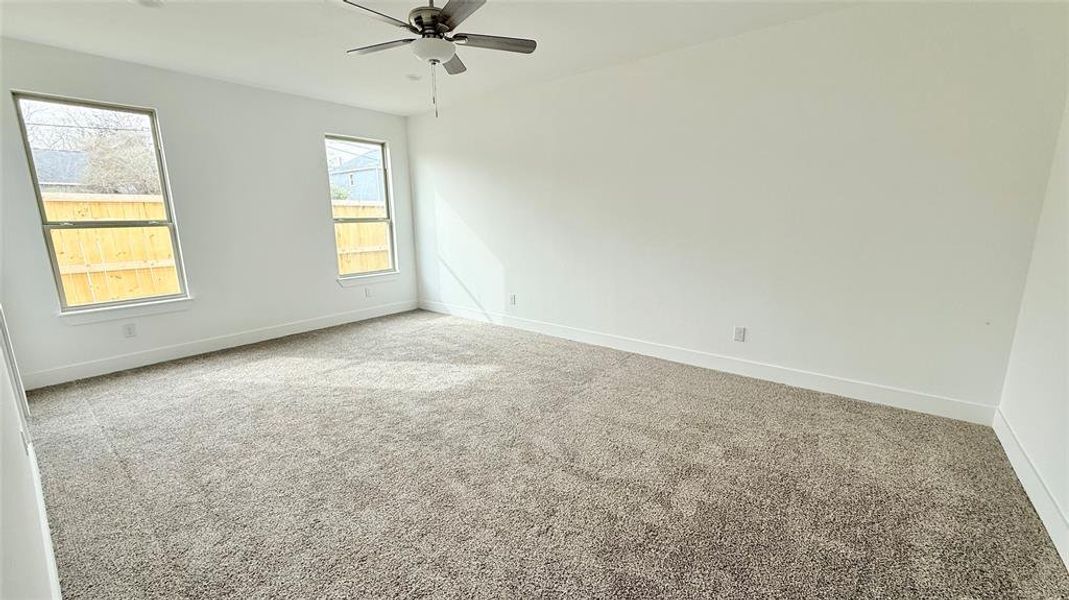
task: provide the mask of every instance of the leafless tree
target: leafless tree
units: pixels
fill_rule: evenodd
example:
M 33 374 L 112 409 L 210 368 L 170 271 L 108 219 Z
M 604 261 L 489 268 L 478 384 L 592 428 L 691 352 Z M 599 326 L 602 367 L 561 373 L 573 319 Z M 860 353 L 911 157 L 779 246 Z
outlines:
M 21 105 L 31 148 L 85 153 L 86 162 L 81 184 L 86 191 L 101 193 L 157 195 L 161 193 L 158 169 L 150 120 L 143 114 L 38 101 L 27 101 Z

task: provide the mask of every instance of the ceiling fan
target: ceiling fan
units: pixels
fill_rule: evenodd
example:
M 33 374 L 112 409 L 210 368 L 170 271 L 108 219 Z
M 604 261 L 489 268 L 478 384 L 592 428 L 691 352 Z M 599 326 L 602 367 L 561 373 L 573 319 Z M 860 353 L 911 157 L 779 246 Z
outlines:
M 429 0 L 429 6 L 418 7 L 409 12 L 408 23 L 349 0 L 342 0 L 345 4 L 361 10 L 371 17 L 407 31 L 420 37 L 397 40 L 348 50 L 348 54 L 360 55 L 369 54 L 402 46 L 410 46 L 419 59 L 430 64 L 434 89 L 433 98 L 437 115 L 437 98 L 435 66 L 441 64 L 448 74 L 455 75 L 465 72 L 467 68 L 456 52 L 456 45 L 526 54 L 532 54 L 538 45 L 535 40 L 476 34 L 456 33 L 456 28 L 465 20 L 485 4 L 486 0 L 449 0 L 443 8 L 434 7 L 434 0 Z

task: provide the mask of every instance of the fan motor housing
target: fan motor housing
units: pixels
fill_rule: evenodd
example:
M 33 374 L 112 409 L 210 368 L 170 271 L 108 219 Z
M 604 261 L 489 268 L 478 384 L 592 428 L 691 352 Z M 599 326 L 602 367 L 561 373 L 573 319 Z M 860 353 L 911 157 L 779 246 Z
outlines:
M 447 25 L 441 17 L 442 9 L 436 7 L 429 6 L 413 9 L 409 14 L 409 20 L 410 24 L 418 29 L 425 36 L 438 36 L 448 31 Z

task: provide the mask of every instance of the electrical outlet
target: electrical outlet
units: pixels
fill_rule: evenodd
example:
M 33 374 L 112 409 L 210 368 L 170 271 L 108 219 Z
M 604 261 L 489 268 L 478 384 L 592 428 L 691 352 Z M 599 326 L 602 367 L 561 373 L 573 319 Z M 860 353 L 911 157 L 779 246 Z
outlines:
M 734 329 L 734 342 L 746 342 L 747 331 L 746 327 L 736 326 Z
M 369 287 L 365 287 L 367 288 L 364 288 L 365 293 L 365 297 L 368 298 L 374 297 L 374 288 Z
M 132 338 L 137 336 L 137 325 L 134 323 L 127 323 L 122 326 L 122 333 L 125 338 Z
M 517 304 L 517 295 L 515 294 L 510 294 L 508 297 L 508 304 L 512 306 L 516 306 Z

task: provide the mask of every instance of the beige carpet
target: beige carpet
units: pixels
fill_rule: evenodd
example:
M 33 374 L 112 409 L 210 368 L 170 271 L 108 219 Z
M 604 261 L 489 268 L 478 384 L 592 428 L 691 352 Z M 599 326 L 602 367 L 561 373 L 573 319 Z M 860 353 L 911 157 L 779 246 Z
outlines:
M 805 598 L 1044 598 L 1069 596 L 1069 577 L 990 429 L 425 312 L 414 312 L 33 392 L 33 422 L 63 590 L 68 598 L 644 597 Z

